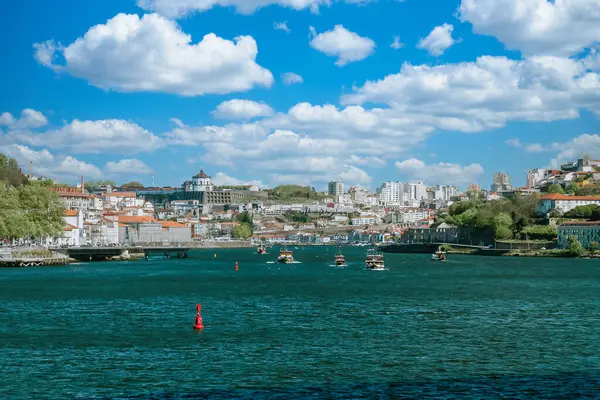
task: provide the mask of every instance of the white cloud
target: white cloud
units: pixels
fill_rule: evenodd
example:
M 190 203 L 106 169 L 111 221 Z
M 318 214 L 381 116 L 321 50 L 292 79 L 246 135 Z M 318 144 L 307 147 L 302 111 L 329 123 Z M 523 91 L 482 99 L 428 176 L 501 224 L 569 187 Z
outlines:
M 346 29 L 341 24 L 335 26 L 333 30 L 327 31 L 316 35 L 315 27 L 311 27 L 311 34 L 314 36 L 310 42 L 310 46 L 326 55 L 339 57 L 335 64 L 340 67 L 352 62 L 363 60 L 373 53 L 376 46 L 374 41 L 367 37 L 362 37 L 357 34 Z
M 429 183 L 438 184 L 443 184 L 464 185 L 476 182 L 479 177 L 484 173 L 483 167 L 479 164 L 473 164 L 466 166 L 462 166 L 458 164 L 447 163 L 441 162 L 437 164 L 426 164 L 422 161 L 416 158 L 412 158 L 403 161 L 395 163 L 396 168 L 402 173 L 412 179 L 421 180 Z
M 230 176 L 223 172 L 217 172 L 212 180 L 215 185 L 220 186 L 244 186 L 255 185 L 261 188 L 265 185 L 259 180 L 246 180 L 240 179 Z
M 303 83 L 303 78 L 299 75 L 295 73 L 291 72 L 287 72 L 282 74 L 282 78 L 285 85 L 291 85 L 296 84 Z
M 593 159 L 600 159 L 600 134 L 583 134 L 576 137 L 567 142 L 559 143 L 552 143 L 549 148 L 557 152 L 556 156 L 550 161 L 549 166 L 553 168 L 558 168 L 562 164 L 569 161 L 573 161 L 583 156 L 583 154 L 588 154 Z
M 382 167 L 387 164 L 385 160 L 379 157 L 374 156 L 366 157 L 362 157 L 355 155 L 351 155 L 348 160 L 349 164 L 354 165 L 358 165 L 376 167 Z
M 12 141 L 32 146 L 43 147 L 76 153 L 108 153 L 127 154 L 151 151 L 164 146 L 163 140 L 134 123 L 115 119 L 111 120 L 85 121 L 75 120 L 59 129 L 42 133 L 20 132 L 9 132 L 7 136 Z
M 522 146 L 522 144 L 518 138 L 512 138 L 505 141 L 505 144 L 511 147 L 521 148 Z
M 34 174 L 40 175 L 54 179 L 58 181 L 63 181 L 75 180 L 82 176 L 93 178 L 97 178 L 102 176 L 102 171 L 94 165 L 81 161 L 71 156 L 55 156 L 46 149 L 37 151 L 25 146 L 14 144 L 12 145 L 0 147 L 0 151 L 10 157 L 15 158 L 21 167 L 28 170 L 30 160 L 31 160 Z
M 457 42 L 452 36 L 452 33 L 454 29 L 454 26 L 446 23 L 442 25 L 435 27 L 428 36 L 420 41 L 417 46 L 419 48 L 426 49 L 432 56 L 440 56 L 450 47 Z
M 274 114 L 274 110 L 269 105 L 248 100 L 236 99 L 225 101 L 219 104 L 212 114 L 217 118 L 235 120 L 245 120 L 257 117 L 264 117 Z
M 153 169 L 141 161 L 137 159 L 123 159 L 117 162 L 109 162 L 105 165 L 104 170 L 105 173 L 111 175 L 132 175 L 136 176 L 143 175 L 148 175 L 153 173 Z
M 287 21 L 283 21 L 279 22 L 275 22 L 273 26 L 275 30 L 281 30 L 287 32 L 285 33 L 290 33 L 291 31 L 288 26 L 287 23 Z
M 534 57 L 524 60 L 511 60 L 505 57 L 482 56 L 473 62 L 432 66 L 424 65 L 414 66 L 405 62 L 399 73 L 389 75 L 378 81 L 368 81 L 363 86 L 355 88 L 353 93 L 342 97 L 341 102 L 345 104 L 383 103 L 400 112 L 444 130 L 455 130 L 473 132 L 502 127 L 509 121 L 551 121 L 578 118 L 580 108 L 600 112 L 600 74 L 586 70 L 586 61 L 552 57 Z
M 394 35 L 392 44 L 389 46 L 393 49 L 397 50 L 404 47 L 404 44 L 400 41 L 400 37 L 399 36 L 395 36 Z
M 308 9 L 314 13 L 319 13 L 319 6 L 330 6 L 333 0 L 137 0 L 138 6 L 149 11 L 155 11 L 170 18 L 179 18 L 195 12 L 205 12 L 216 6 L 229 7 L 234 7 L 237 12 L 243 14 L 252 14 L 258 9 L 272 5 L 277 5 L 298 10 Z M 366 4 L 377 0 L 337 0 L 352 4 Z
M 463 22 L 471 22 L 475 33 L 496 37 L 510 49 L 519 50 L 526 55 L 570 55 L 578 53 L 585 48 L 592 47 L 600 39 L 600 2 L 595 0 L 462 0 L 459 10 L 460 18 Z
M 193 44 L 191 36 L 184 33 L 176 23 L 156 14 L 146 14 L 141 19 L 136 15 L 119 14 L 105 23 L 94 26 L 82 37 L 65 47 L 48 42 L 36 45 L 36 59 L 44 65 L 86 80 L 92 85 L 108 90 L 128 92 L 160 92 L 173 93 L 185 96 L 197 96 L 211 93 L 220 94 L 246 91 L 258 86 L 270 87 L 274 81 L 271 72 L 255 63 L 258 51 L 256 41 L 250 36 L 240 36 L 231 41 L 223 39 L 212 33 L 205 35 L 200 42 Z M 65 61 L 64 65 L 52 65 L 53 51 L 61 53 Z
M 13 117 L 11 113 L 5 112 L 0 115 L 0 125 L 4 125 L 9 127 L 10 129 L 14 129 L 18 130 L 23 129 L 29 129 L 38 128 L 47 125 L 48 121 L 47 117 L 42 113 L 38 111 L 31 109 L 24 109 L 21 113 L 21 117 L 17 118 Z

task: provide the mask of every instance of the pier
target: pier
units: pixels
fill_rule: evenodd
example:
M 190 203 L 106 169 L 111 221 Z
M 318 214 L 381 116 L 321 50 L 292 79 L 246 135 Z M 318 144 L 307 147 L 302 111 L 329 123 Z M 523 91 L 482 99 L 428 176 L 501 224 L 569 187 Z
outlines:
M 79 261 L 104 261 L 118 257 L 122 257 L 126 258 L 125 255 L 134 254 L 143 254 L 145 258 L 154 255 L 169 255 L 169 257 L 179 254 L 187 257 L 189 251 L 189 247 L 164 246 L 132 247 L 108 246 L 110 247 L 82 247 L 56 248 L 51 250 L 65 255 L 72 259 Z

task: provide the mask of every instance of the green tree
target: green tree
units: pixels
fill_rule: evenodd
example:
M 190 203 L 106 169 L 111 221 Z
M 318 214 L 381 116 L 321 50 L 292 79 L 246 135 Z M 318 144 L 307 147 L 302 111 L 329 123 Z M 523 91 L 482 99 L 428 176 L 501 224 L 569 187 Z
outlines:
M 545 240 L 550 241 L 556 239 L 558 234 L 557 229 L 550 226 L 532 225 L 524 228 L 522 232 L 522 236 L 530 240 Z
M 251 225 L 253 225 L 253 219 L 251 215 L 247 212 L 243 212 L 239 214 L 238 214 L 236 218 L 237 221 L 241 223 L 245 223 Z
M 500 226 L 495 229 L 495 235 L 496 239 L 509 239 L 513 238 L 513 232 L 509 227 L 505 226 Z
M 19 200 L 20 208 L 28 222 L 28 235 L 32 237 L 46 237 L 56 235 L 63 231 L 64 223 L 64 206 L 60 198 L 57 193 L 50 190 L 49 185 L 41 182 L 31 182 L 19 189 Z
M 132 181 L 124 184 L 120 187 L 126 190 L 135 190 L 144 189 L 145 187 L 142 183 L 135 181 Z
M 19 187 L 27 182 L 26 178 L 22 172 L 16 160 L 12 158 L 9 158 L 3 154 L 0 153 L 0 181 L 4 181 L 8 186 Z
M 582 245 L 579 241 L 575 236 L 569 236 L 568 239 L 568 244 L 567 249 L 570 256 L 575 257 L 580 257 L 584 255 L 585 254 L 585 250 Z
M 561 185 L 555 183 L 548 186 L 547 191 L 550 194 L 564 194 L 564 191 Z
M 100 186 L 105 186 L 109 185 L 113 187 L 113 188 L 117 186 L 116 182 L 111 180 L 99 180 L 97 181 L 86 181 L 84 185 L 86 190 L 90 192 L 97 188 L 102 187 Z
M 589 204 L 591 205 L 578 206 L 567 212 L 563 215 L 568 218 L 591 218 L 594 211 L 600 208 L 599 206 L 594 204 Z
M 243 224 L 237 225 L 235 226 L 232 231 L 232 236 L 237 239 L 245 239 L 243 240 L 250 238 L 253 234 L 252 226 L 246 223 L 241 223 Z
M 599 247 L 598 242 L 594 241 L 590 243 L 588 250 L 590 254 L 590 255 L 594 256 L 597 251 L 598 251 Z

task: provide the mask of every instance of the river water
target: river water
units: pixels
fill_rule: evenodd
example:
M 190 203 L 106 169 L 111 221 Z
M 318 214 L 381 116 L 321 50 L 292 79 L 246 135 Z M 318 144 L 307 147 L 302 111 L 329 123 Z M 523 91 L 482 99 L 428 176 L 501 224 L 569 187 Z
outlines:
M 293 248 L 299 264 L 279 265 L 266 262 L 276 260 L 276 249 L 266 256 L 255 255 L 253 249 L 191 252 L 190 259 L 145 261 L 125 263 L 86 263 L 59 268 L 0 269 L 0 398 L 203 398 L 216 399 L 377 398 L 523 398 L 600 398 L 600 261 L 452 256 L 447 263 L 429 261 L 429 255 L 386 254 L 387 271 L 364 271 L 365 248 L 344 248 L 350 265 L 343 270 L 330 267 L 337 248 Z M 205 331 L 192 330 L 197 302 L 202 304 Z

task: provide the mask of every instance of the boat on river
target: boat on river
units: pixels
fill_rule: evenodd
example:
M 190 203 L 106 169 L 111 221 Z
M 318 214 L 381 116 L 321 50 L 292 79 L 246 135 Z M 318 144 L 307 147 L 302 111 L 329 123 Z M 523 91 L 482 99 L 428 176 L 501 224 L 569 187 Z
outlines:
M 347 266 L 345 255 L 341 254 L 341 248 L 338 248 L 338 253 L 335 257 L 335 265 L 338 267 L 343 267 Z
M 441 247 L 439 247 L 437 251 L 433 254 L 432 255 L 432 260 L 435 261 L 445 261 L 447 260 L 445 252 L 441 250 Z
M 367 251 L 365 263 L 366 268 L 372 270 L 385 270 L 384 259 L 383 253 L 379 252 L 376 249 L 372 248 Z
M 267 253 L 265 246 L 261 244 L 261 245 L 258 246 L 257 250 L 257 254 L 262 255 Z
M 292 251 L 286 249 L 282 249 L 279 256 L 278 257 L 277 262 L 283 264 L 292 263 L 294 260 Z

